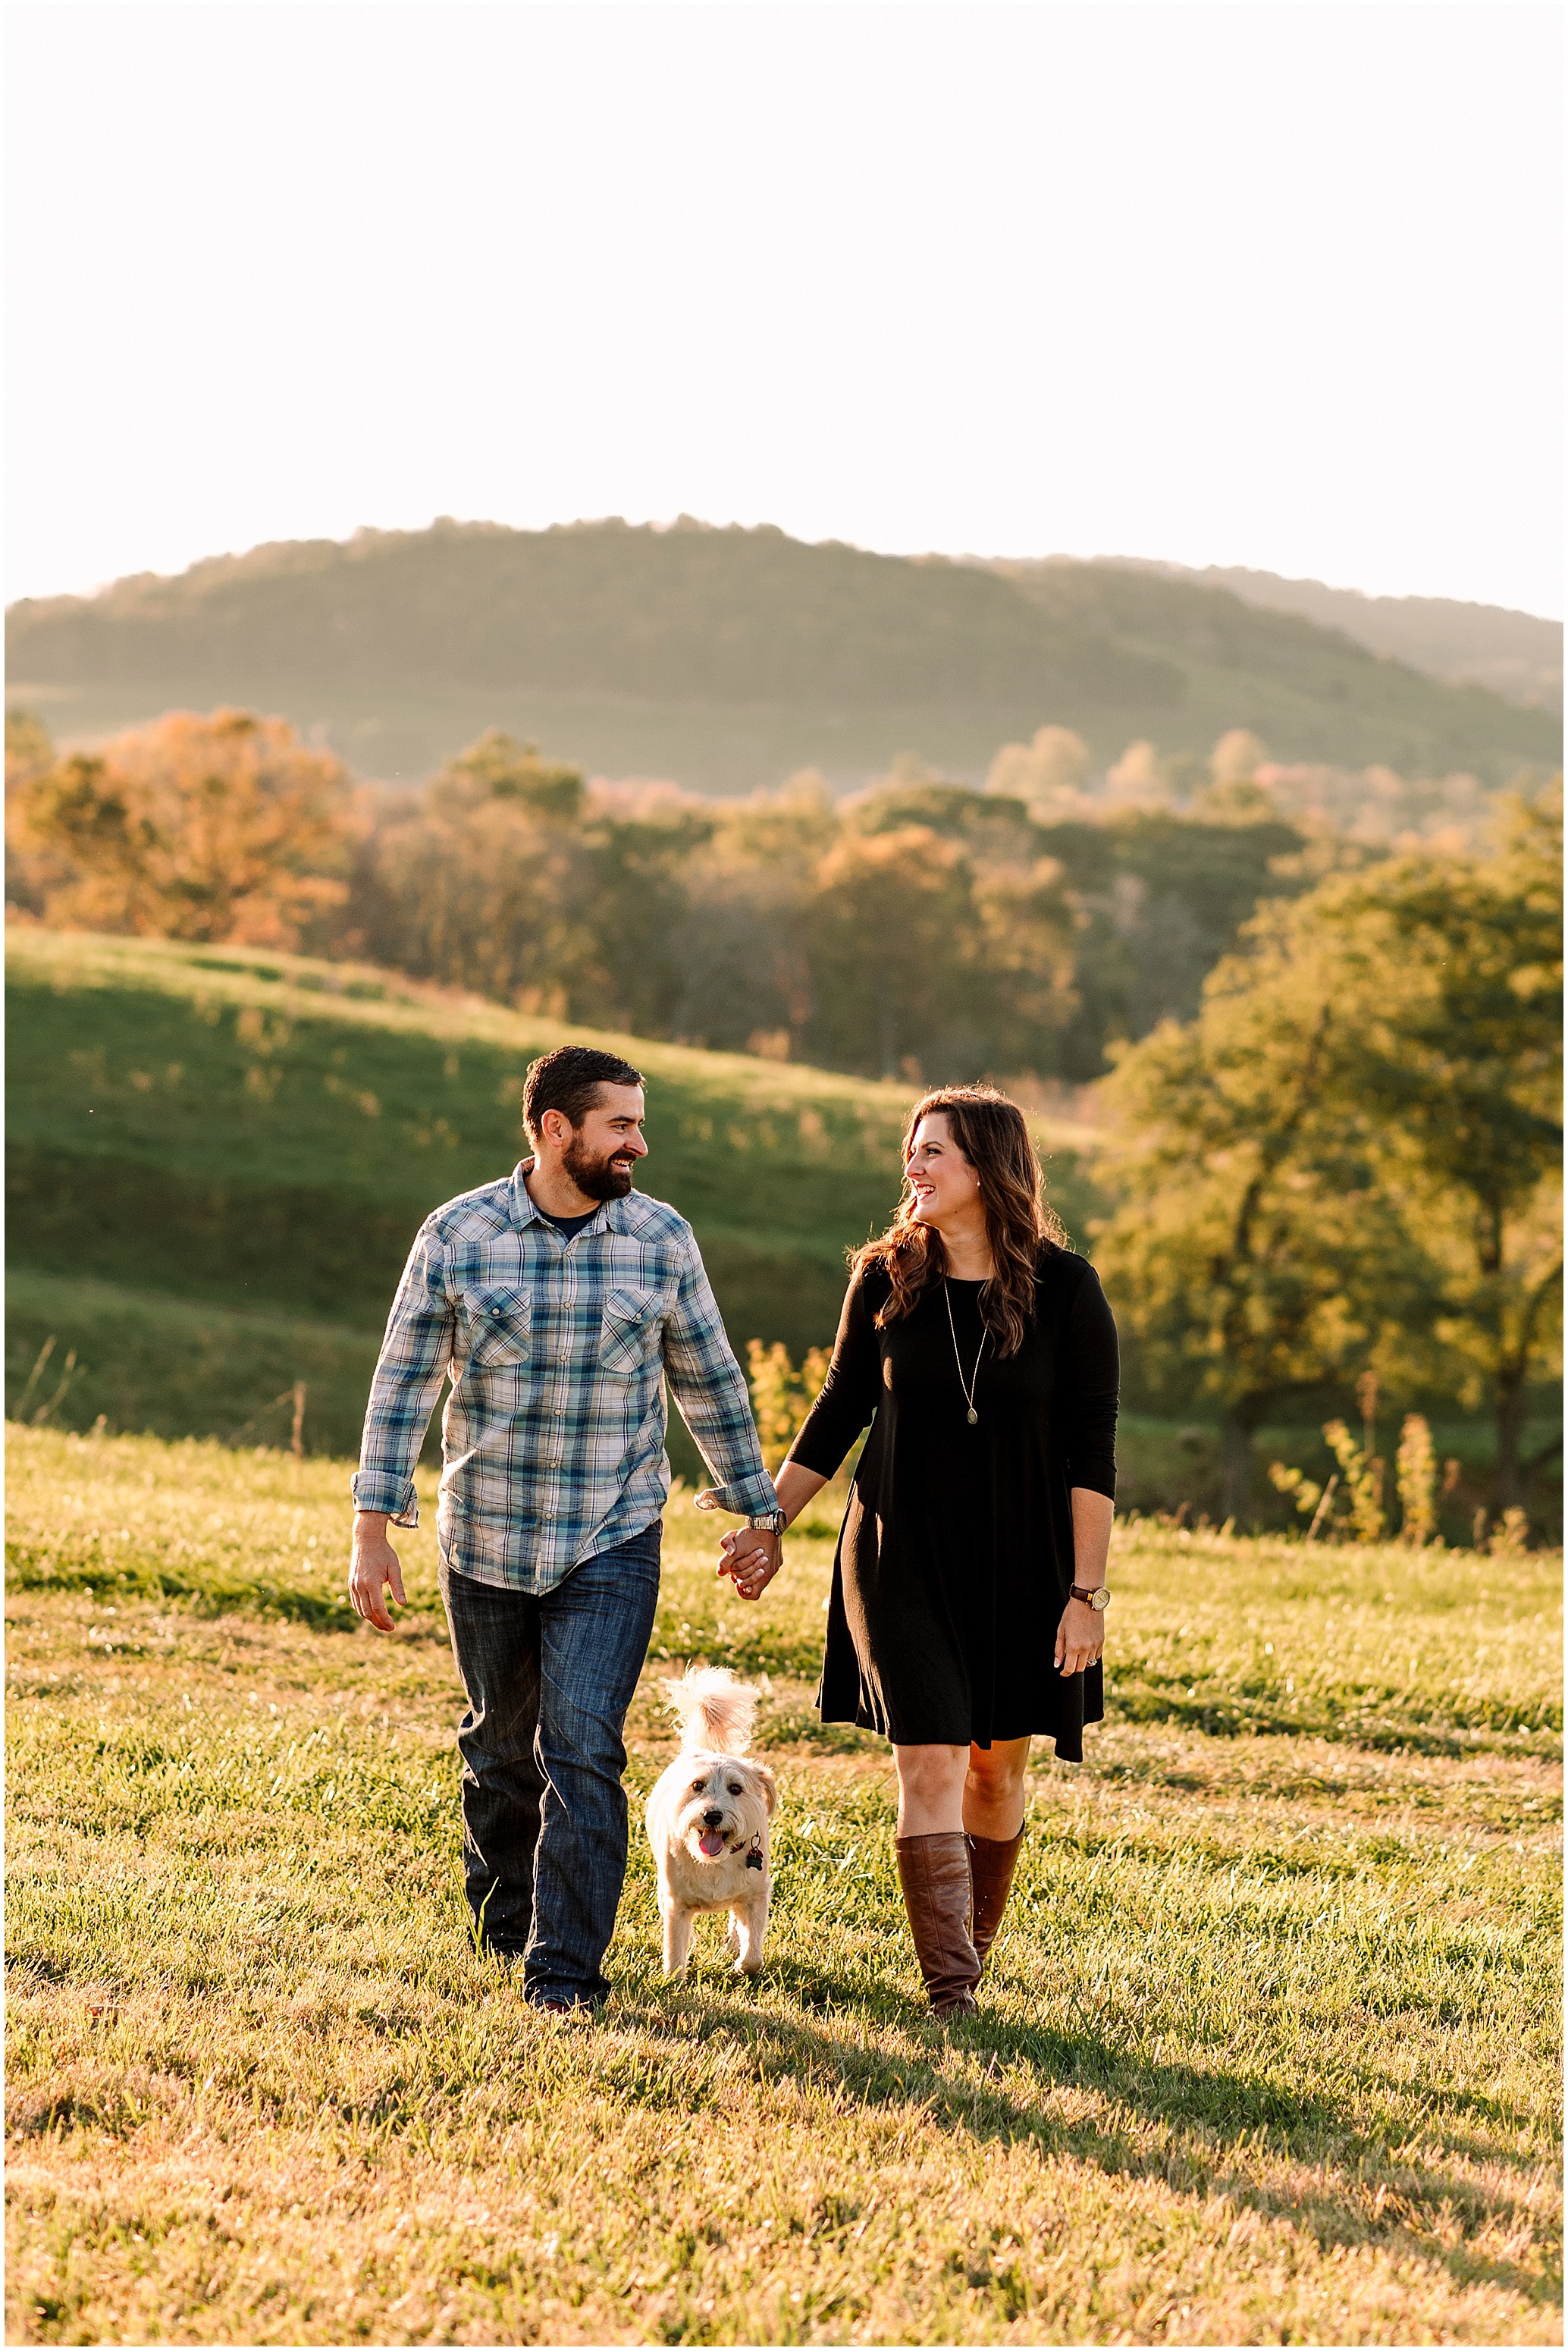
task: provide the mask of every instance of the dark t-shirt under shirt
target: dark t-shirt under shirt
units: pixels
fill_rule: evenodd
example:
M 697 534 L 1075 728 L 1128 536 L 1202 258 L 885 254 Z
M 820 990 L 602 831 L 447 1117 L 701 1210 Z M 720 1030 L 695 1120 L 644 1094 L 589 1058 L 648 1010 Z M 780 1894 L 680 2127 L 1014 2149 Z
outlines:
M 570 1217 L 557 1216 L 542 1209 L 536 1201 L 534 1205 L 540 1217 L 550 1223 L 569 1241 L 590 1223 L 599 1212 L 598 1206 L 584 1214 Z

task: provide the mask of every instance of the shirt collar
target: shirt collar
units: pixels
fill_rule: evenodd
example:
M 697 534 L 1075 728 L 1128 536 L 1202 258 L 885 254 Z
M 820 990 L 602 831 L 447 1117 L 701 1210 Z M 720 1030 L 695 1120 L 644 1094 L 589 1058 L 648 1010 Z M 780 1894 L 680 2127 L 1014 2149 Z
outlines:
M 531 1221 L 548 1222 L 528 1190 L 525 1179 L 536 1163 L 531 1155 L 517 1164 L 511 1180 L 512 1202 L 512 1221 L 519 1231 Z M 601 1228 L 619 1233 L 625 1232 L 626 1198 L 613 1198 L 599 1204 L 596 1215 L 603 1219 L 602 1228 L 592 1220 L 581 1228 L 585 1232 Z

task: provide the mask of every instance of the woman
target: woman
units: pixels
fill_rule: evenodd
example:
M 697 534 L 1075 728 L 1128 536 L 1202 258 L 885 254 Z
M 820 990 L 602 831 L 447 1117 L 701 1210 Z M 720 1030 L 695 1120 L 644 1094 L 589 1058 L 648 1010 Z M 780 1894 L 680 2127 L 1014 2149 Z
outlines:
M 1060 1758 L 1081 1761 L 1082 1725 L 1103 1717 L 1101 1661 L 1114 1479 L 1117 1353 L 1115 1325 L 1092 1267 L 1064 1246 L 1020 1110 L 990 1087 L 936 1090 L 917 1103 L 904 1144 L 905 1196 L 889 1229 L 856 1254 L 829 1374 L 775 1482 L 787 1521 L 831 1478 L 869 1422 L 837 1552 L 819 1703 L 823 1721 L 859 1723 L 892 1740 L 898 1782 L 897 1863 L 915 1949 L 933 2010 L 939 2018 L 975 2012 L 975 1989 L 1003 1913 L 1022 1838 L 1026 1766 L 1032 1735 L 1053 1737 Z M 724 1568 L 745 1596 L 757 1596 L 775 1571 L 742 1533 L 729 1537 Z

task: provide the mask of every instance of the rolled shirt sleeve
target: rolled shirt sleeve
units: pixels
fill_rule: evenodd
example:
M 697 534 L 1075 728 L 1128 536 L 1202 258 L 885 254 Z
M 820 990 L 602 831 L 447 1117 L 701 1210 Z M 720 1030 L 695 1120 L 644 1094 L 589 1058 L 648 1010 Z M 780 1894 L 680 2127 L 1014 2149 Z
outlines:
M 673 1307 L 664 1325 L 664 1360 L 671 1393 L 715 1482 L 711 1506 L 744 1515 L 772 1511 L 779 1507 L 776 1491 L 762 1458 L 746 1381 L 726 1335 L 720 1313 L 694 1238 L 688 1246 Z
M 385 1513 L 397 1524 L 412 1528 L 419 1524 L 413 1474 L 432 1412 L 453 1353 L 455 1314 L 444 1280 L 444 1251 L 432 1218 L 416 1237 L 392 1305 L 372 1384 L 364 1424 L 359 1468 L 351 1483 L 357 1510 Z

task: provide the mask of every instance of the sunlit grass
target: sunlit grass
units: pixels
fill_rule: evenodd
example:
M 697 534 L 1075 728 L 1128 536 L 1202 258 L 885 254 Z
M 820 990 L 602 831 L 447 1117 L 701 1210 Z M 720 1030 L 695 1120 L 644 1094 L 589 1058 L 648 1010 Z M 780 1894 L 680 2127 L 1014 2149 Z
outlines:
M 979 2023 L 943 2041 L 925 2024 L 895 1887 L 886 1749 L 865 1735 L 820 1728 L 809 1704 L 831 1551 L 829 1506 L 761 1606 L 747 1610 L 712 1577 L 708 1526 L 676 1501 L 654 1649 L 630 1729 L 632 1782 L 645 1790 L 670 1749 L 657 1680 L 687 1655 L 734 1658 L 768 1684 L 761 1739 L 784 1788 L 769 1964 L 755 1991 L 728 1975 L 708 1928 L 684 1989 L 660 1983 L 651 1862 L 635 1837 L 605 2022 L 580 2033 L 538 2020 L 469 1941 L 458 1893 L 453 1684 L 427 1526 L 404 1544 L 413 1604 L 393 1640 L 377 1641 L 341 1605 L 347 1468 L 218 1447 L 11 1432 L 10 2340 L 224 2342 L 1549 2341 L 1558 2336 L 1558 1561 L 1227 1541 L 1134 1526 L 1113 1557 L 1110 1717 L 1080 1770 L 1041 1760 L 1032 1780 L 1030 1838 Z

